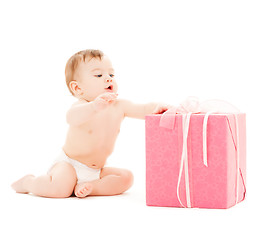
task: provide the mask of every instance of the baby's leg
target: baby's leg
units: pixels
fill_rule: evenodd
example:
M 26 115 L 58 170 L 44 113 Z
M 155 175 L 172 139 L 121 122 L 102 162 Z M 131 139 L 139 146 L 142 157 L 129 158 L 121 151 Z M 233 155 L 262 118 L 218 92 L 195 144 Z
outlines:
M 39 176 L 41 177 L 35 177 L 32 175 L 28 175 L 20 179 L 16 182 L 12 184 L 14 190 L 19 193 L 32 193 L 39 196 L 57 198 L 61 198 L 68 197 L 71 195 L 76 184 L 77 179 L 75 170 L 69 163 L 63 162 L 59 162 L 54 165 L 47 175 Z
M 133 176 L 131 172 L 127 170 L 123 169 L 113 168 L 106 167 L 101 170 L 100 179 L 91 182 L 92 186 L 92 189 L 89 195 L 115 195 L 123 193 L 131 187 L 133 182 Z

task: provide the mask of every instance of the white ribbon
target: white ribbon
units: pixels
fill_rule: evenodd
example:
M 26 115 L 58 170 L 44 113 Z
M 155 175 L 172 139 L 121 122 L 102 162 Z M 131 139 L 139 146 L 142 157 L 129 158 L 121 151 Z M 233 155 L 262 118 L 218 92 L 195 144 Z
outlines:
M 208 119 L 211 114 L 220 113 L 233 113 L 235 117 L 236 133 L 236 150 L 237 154 L 236 173 L 236 203 L 238 202 L 239 182 L 239 169 L 240 161 L 239 138 L 239 131 L 237 113 L 241 112 L 235 107 L 229 103 L 219 100 L 209 100 L 203 103 L 199 103 L 198 98 L 190 97 L 185 101 L 177 108 L 170 109 L 163 114 L 173 114 L 178 113 L 182 114 L 183 143 L 179 173 L 177 185 L 177 196 L 180 204 L 184 207 L 186 207 L 182 202 L 180 198 L 180 192 L 179 192 L 182 175 L 183 167 L 185 167 L 185 181 L 186 197 L 187 207 L 190 208 L 191 206 L 190 188 L 188 166 L 188 159 L 187 144 L 190 122 L 191 115 L 194 113 L 205 113 L 203 124 L 203 162 L 206 167 L 208 167 L 207 152 L 207 131 Z M 167 118 L 167 122 L 161 121 L 160 126 L 171 128 L 175 127 L 174 126 L 174 119 L 169 118 L 169 121 Z
M 208 167 L 207 158 L 207 128 L 208 118 L 210 114 L 215 113 L 212 111 L 208 112 L 205 115 L 203 123 L 203 162 L 206 167 Z
M 184 165 L 185 167 L 185 179 L 186 193 L 187 207 L 191 208 L 190 191 L 189 177 L 188 168 L 188 161 L 187 144 L 190 121 L 190 118 L 192 113 L 188 113 L 187 115 L 183 115 L 182 119 L 183 133 L 183 145 L 182 150 L 180 167 L 177 185 L 177 196 L 180 203 L 183 207 L 185 207 L 181 201 L 179 191 L 180 183 L 182 175 L 183 167 Z

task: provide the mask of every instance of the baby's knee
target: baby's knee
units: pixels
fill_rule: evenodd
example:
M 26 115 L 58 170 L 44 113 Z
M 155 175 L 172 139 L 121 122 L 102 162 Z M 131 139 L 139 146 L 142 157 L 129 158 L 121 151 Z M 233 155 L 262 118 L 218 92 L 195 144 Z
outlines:
M 60 162 L 55 165 L 55 166 L 49 174 L 51 178 L 51 183 L 50 188 L 51 194 L 55 197 L 60 198 L 64 198 L 69 197 L 72 195 L 77 179 L 75 171 L 72 166 L 68 163 L 64 162 Z
M 121 176 L 123 183 L 125 186 L 126 190 L 132 186 L 134 177 L 133 176 L 132 172 L 128 170 L 124 169 L 121 175 Z

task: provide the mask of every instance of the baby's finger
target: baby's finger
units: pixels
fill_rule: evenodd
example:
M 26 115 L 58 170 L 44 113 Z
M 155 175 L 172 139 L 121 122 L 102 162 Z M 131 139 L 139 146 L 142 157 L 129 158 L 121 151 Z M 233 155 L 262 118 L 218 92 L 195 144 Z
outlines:
M 161 114 L 165 112 L 169 109 L 169 106 L 165 104 L 166 105 L 163 104 L 161 105 L 157 105 L 157 106 L 153 112 L 153 114 Z
M 164 107 L 159 108 L 156 112 L 157 114 L 161 114 L 167 111 L 168 109 Z

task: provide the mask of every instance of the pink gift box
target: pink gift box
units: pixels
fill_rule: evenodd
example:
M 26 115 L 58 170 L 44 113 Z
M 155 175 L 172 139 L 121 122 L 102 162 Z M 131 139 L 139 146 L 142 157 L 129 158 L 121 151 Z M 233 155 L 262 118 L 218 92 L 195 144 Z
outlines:
M 146 116 L 146 205 L 151 206 L 184 207 L 211 208 L 222 209 L 231 207 L 245 199 L 246 187 L 246 117 L 244 113 L 232 114 L 211 114 L 208 119 L 206 131 L 207 161 L 207 167 L 203 161 L 203 125 L 205 114 L 192 114 L 190 118 L 189 129 L 187 140 L 187 162 L 182 165 L 183 133 L 183 114 L 177 114 L 169 115 L 165 118 L 175 118 L 173 129 L 166 128 L 160 126 L 160 122 L 163 115 L 150 115 Z M 183 167 L 180 176 L 180 168 Z

